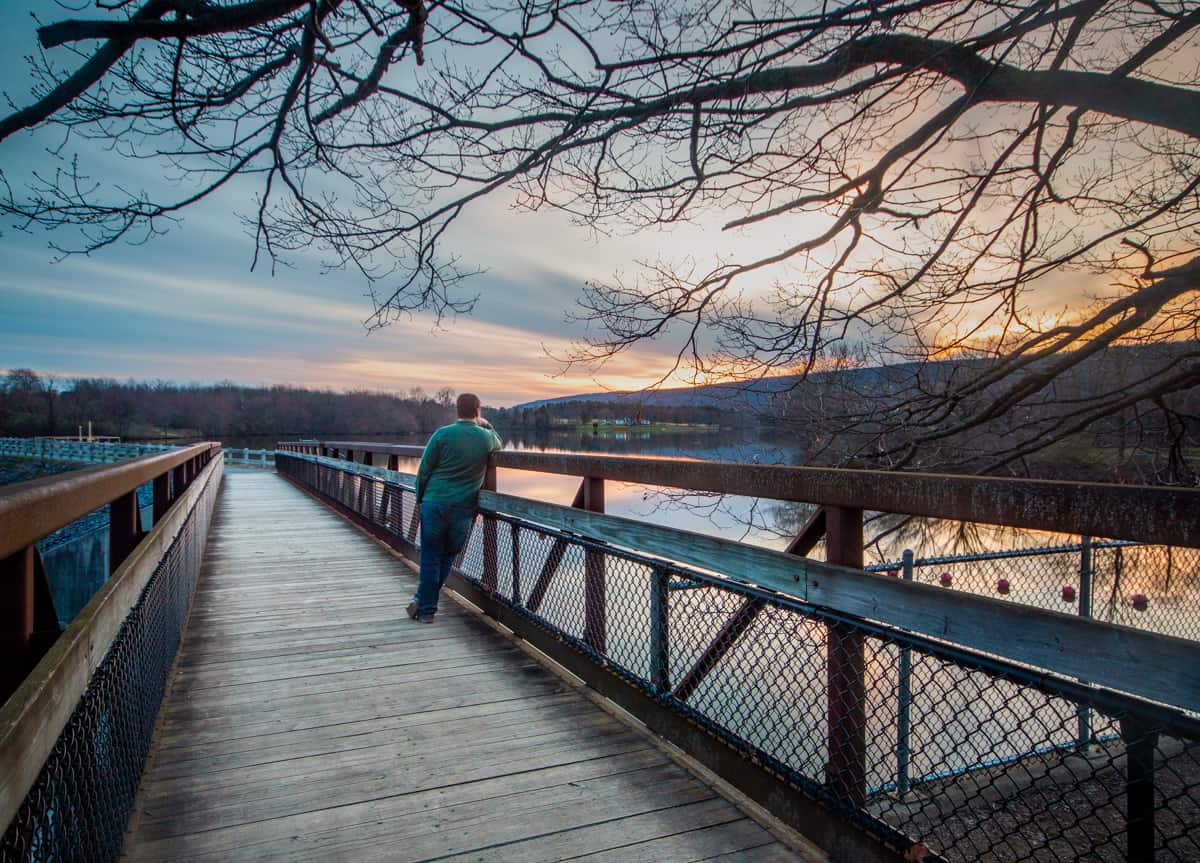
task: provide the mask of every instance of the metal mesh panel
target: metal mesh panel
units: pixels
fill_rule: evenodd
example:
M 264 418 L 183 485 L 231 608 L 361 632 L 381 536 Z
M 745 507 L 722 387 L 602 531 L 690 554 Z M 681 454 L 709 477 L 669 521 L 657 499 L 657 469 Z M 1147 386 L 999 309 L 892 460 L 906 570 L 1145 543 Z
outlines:
M 493 596 L 733 746 L 900 851 L 919 843 L 945 860 L 1133 860 L 1200 861 L 1200 721 L 1188 713 L 999 660 L 865 620 L 854 619 L 742 584 L 495 513 L 480 514 L 458 566 L 461 575 L 493 591 Z M 344 489 L 362 481 L 385 484 L 399 501 L 375 522 L 401 537 L 413 506 L 412 490 L 404 476 L 313 457 L 280 457 L 280 470 L 317 489 Z M 346 505 L 368 518 L 366 498 L 343 497 Z M 376 514 L 386 487 L 372 497 Z
M 218 485 L 211 480 L 115 637 L 36 780 L 0 842 L 0 861 L 100 861 L 117 859 L 168 676 L 181 636 L 182 628 L 199 569 Z
M 1200 641 L 1200 549 L 1148 545 L 1116 541 L 1097 541 L 1087 543 L 914 560 L 912 571 L 913 580 L 1023 604 L 1065 612 L 1168 635 Z M 900 576 L 904 571 L 902 560 L 868 566 L 867 570 Z

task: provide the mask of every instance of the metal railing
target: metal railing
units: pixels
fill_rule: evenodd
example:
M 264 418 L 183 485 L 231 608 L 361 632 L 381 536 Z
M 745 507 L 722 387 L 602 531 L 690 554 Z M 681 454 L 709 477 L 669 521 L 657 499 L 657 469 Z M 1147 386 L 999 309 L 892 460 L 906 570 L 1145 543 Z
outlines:
M 1015 860 L 1200 860 L 1200 686 L 1193 643 L 860 571 L 601 514 L 603 488 L 593 471 L 624 479 L 616 464 L 583 456 L 575 466 L 585 477 L 573 509 L 484 491 L 476 529 L 458 564 L 455 584 L 468 598 L 805 833 L 838 859 Z M 412 555 L 421 535 L 410 476 L 313 452 L 277 452 L 279 472 L 333 502 L 381 538 Z M 831 557 L 846 556 L 846 527 L 834 509 L 822 526 Z M 659 471 L 656 484 L 689 484 L 701 468 L 691 466 L 676 483 Z M 818 529 L 810 524 L 792 550 L 808 549 Z M 1195 537 L 1195 524 L 1183 523 L 1178 535 Z M 1094 504 L 1109 492 L 1084 489 Z M 1147 498 L 1148 509 L 1168 504 Z
M 241 448 L 226 448 L 223 451 L 226 466 L 274 468 L 274 450 Z
M 0 456 L 4 456 L 84 463 L 109 463 L 180 449 L 172 445 L 86 441 L 52 438 L 25 438 L 8 437 L 0 439 Z
M 0 489 L 0 570 L 4 616 L 0 623 L 7 669 L 16 687 L 0 709 L 0 855 L 1 861 L 116 860 L 168 674 L 174 658 L 202 555 L 223 467 L 218 444 L 200 444 L 109 466 L 91 467 Z M 84 514 L 106 505 L 111 508 L 109 578 L 65 630 L 48 632 L 41 624 L 55 619 L 35 542 Z M 149 481 L 154 489 L 153 528 L 144 533 L 136 516 L 136 489 Z

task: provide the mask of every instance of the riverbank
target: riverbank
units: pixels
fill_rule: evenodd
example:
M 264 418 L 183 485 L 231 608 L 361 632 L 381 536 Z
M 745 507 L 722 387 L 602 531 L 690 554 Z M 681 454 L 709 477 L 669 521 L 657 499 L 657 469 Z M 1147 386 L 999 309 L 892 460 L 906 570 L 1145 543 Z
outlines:
M 549 430 L 554 431 L 574 431 L 578 433 L 590 432 L 594 434 L 612 433 L 651 434 L 689 433 L 716 433 L 721 431 L 721 426 L 717 424 L 655 422 L 647 423 L 619 423 L 606 420 L 557 425 Z

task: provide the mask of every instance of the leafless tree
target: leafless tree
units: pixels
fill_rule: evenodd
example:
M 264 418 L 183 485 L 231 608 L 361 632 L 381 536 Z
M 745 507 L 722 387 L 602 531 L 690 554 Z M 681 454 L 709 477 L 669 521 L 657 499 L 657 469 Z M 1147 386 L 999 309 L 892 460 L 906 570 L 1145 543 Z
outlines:
M 1187 432 L 1178 396 L 1197 387 L 1200 352 L 1173 349 L 1123 383 L 1081 401 L 1053 398 L 1054 382 L 1114 345 L 1196 340 L 1198 325 L 1200 190 L 1200 9 L 1187 0 L 862 0 L 834 4 L 733 0 L 486 0 L 474 3 L 409 0 L 98 0 L 95 17 L 61 19 L 40 27 L 39 90 L 0 123 L 0 142 L 27 128 L 54 127 L 172 165 L 183 192 L 129 192 L 89 177 L 62 142 L 58 170 L 4 179 L 3 209 L 31 226 L 82 226 L 84 249 L 154 234 L 185 208 L 235 182 L 254 183 L 256 257 L 319 246 L 336 266 L 358 268 L 378 287 L 373 325 L 414 309 L 466 312 L 473 296 L 459 284 L 472 265 L 440 249 L 448 225 L 479 198 L 513 187 L 528 208 L 555 207 L 604 230 L 720 217 L 727 229 L 771 238 L 761 253 L 734 260 L 652 261 L 635 281 L 588 285 L 579 315 L 597 325 L 568 360 L 598 363 L 649 339 L 673 339 L 678 364 L 699 374 L 755 379 L 782 371 L 817 372 L 838 343 L 870 344 L 876 360 L 917 360 L 905 399 L 878 400 L 845 416 L 864 432 L 841 457 L 899 466 L 970 464 L 978 469 L 1018 469 L 1026 456 L 1130 407 L 1159 409 Z M 1088 300 L 1052 300 L 1068 278 L 1088 287 Z M 998 431 L 997 421 L 1024 413 L 1037 420 Z

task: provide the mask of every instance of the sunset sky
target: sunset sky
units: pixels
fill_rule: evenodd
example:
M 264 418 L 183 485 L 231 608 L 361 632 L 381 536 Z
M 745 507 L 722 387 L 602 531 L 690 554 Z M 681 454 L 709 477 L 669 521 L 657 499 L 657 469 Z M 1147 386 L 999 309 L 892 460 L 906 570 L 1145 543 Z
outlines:
M 64 377 L 87 376 L 205 382 L 227 379 L 246 384 L 279 383 L 338 388 L 479 390 L 489 403 L 500 405 L 606 387 L 624 389 L 649 384 L 668 363 L 649 349 L 620 359 L 595 376 L 582 369 L 556 377 L 561 368 L 547 353 L 561 355 L 582 329 L 563 320 L 586 280 L 631 273 L 636 260 L 714 240 L 693 227 L 672 238 L 649 232 L 598 240 L 557 213 L 513 213 L 507 196 L 488 199 L 459 222 L 448 246 L 462 256 L 464 266 L 486 270 L 469 285 L 481 297 L 475 312 L 435 333 L 432 318 L 420 316 L 367 335 L 362 323 L 372 312 L 363 277 L 351 272 L 322 273 L 318 255 L 293 257 L 294 267 L 272 271 L 268 262 L 252 272 L 253 241 L 232 214 L 250 211 L 253 186 L 247 183 L 186 212 L 178 228 L 141 246 L 120 245 L 56 263 L 50 241 L 70 242 L 70 236 L 22 232 L 9 219 L 0 226 L 0 368 L 26 367 Z M 32 3 L 0 3 L 0 24 L 8 48 L 0 59 L 0 89 L 17 106 L 31 102 L 27 57 L 36 47 Z M 0 164 L 15 181 L 25 166 L 54 170 L 47 148 L 59 143 L 58 133 L 17 134 L 0 148 Z M 93 152 L 83 163 L 99 175 L 138 187 L 154 182 L 155 165 Z M 64 152 L 87 152 L 87 142 L 70 143 Z
M 93 376 L 206 383 L 227 379 L 247 385 L 283 383 L 340 389 L 364 388 L 394 392 L 413 388 L 477 390 L 490 405 L 509 405 L 536 398 L 602 389 L 632 389 L 653 384 L 671 367 L 670 339 L 645 344 L 596 371 L 577 367 L 564 374 L 558 360 L 586 330 L 566 319 L 586 281 L 635 280 L 643 262 L 663 261 L 686 269 L 692 255 L 703 272 L 716 261 L 769 255 L 815 231 L 807 213 L 777 218 L 760 230 L 721 231 L 722 214 L 671 231 L 618 228 L 613 236 L 597 237 L 559 212 L 520 213 L 512 208 L 514 193 L 502 192 L 476 202 L 454 224 L 441 246 L 460 257 L 463 268 L 483 270 L 465 286 L 481 296 L 473 314 L 436 328 L 433 316 L 419 315 L 368 334 L 363 324 L 373 312 L 364 277 L 350 270 L 323 271 L 319 250 L 295 255 L 273 272 L 269 259 L 252 271 L 253 240 L 236 216 L 254 212 L 259 184 L 243 176 L 183 214 L 179 226 L 141 245 L 125 243 L 57 262 L 50 242 L 72 245 L 72 234 L 25 233 L 9 219 L 0 228 L 0 368 L 27 367 L 62 378 Z M 124 158 L 81 138 L 63 142 L 61 130 L 17 133 L 0 145 L 0 169 L 17 189 L 32 169 L 49 174 L 79 152 L 82 166 L 99 182 L 131 189 L 164 189 L 163 167 L 154 161 Z M 0 21 L 9 49 L 0 56 L 0 89 L 11 103 L 22 107 L 32 101 L 28 56 L 36 51 L 36 24 L 30 10 L 58 16 L 60 7 L 21 0 L 0 4 Z M 1037 290 L 1037 306 L 1023 311 L 1031 321 L 1051 320 L 1099 284 L 1087 274 L 1056 278 Z M 936 321 L 942 332 L 926 332 L 926 344 L 944 343 L 974 328 L 969 314 L 958 309 Z M 776 274 L 762 269 L 747 290 L 768 292 Z M 50 55 L 69 69 L 78 63 L 60 47 Z M 384 280 L 375 287 L 386 296 L 394 286 Z

